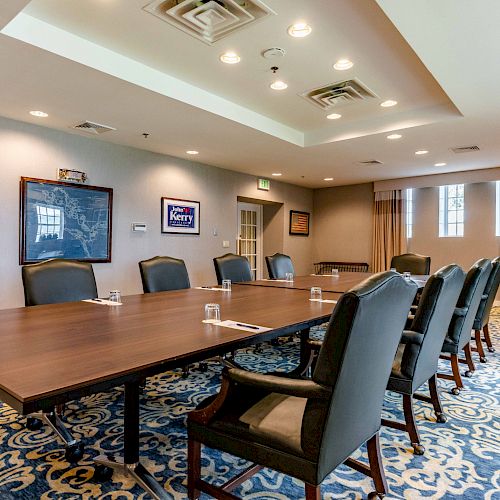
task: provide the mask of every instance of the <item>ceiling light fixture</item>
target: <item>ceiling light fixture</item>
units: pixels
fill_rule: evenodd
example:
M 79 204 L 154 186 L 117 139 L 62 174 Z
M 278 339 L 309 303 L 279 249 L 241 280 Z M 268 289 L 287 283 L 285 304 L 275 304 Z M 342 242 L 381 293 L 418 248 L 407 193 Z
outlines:
M 30 111 L 30 113 L 32 116 L 44 118 L 49 116 L 48 114 L 42 111 Z
M 236 64 L 240 62 L 241 61 L 241 57 L 237 54 L 234 52 L 226 52 L 219 57 L 220 61 L 226 64 Z
M 335 178 L 328 177 L 323 179 L 325 180 L 323 181 L 333 181 L 334 179 Z
M 194 150 L 190 150 L 186 151 L 187 154 L 192 155 L 198 155 L 199 153 L 198 151 Z
M 390 107 L 394 106 L 398 104 L 398 102 L 394 100 L 386 100 L 379 105 L 382 107 Z
M 312 31 L 312 30 L 311 26 L 304 22 L 298 22 L 288 27 L 288 34 L 293 37 L 298 38 L 303 38 L 309 35 Z
M 426 150 L 419 150 L 415 152 L 415 155 L 424 155 L 428 153 L 430 151 Z
M 444 162 L 438 162 L 440 163 L 435 163 L 434 166 L 438 167 L 445 166 L 448 164 Z
M 400 134 L 391 134 L 387 136 L 387 139 L 392 140 L 394 140 L 402 138 L 402 135 Z
M 343 116 L 342 115 L 337 113 L 334 113 L 327 115 L 326 119 L 333 120 L 339 119 Z
M 270 87 L 274 90 L 284 90 L 289 87 L 288 86 L 286 83 L 280 80 L 277 80 L 272 83 L 271 83 Z
M 353 67 L 354 63 L 348 59 L 339 59 L 334 65 L 334 69 L 341 71 L 347 70 Z
M 282 173 L 272 173 L 272 177 L 273 176 L 277 177 L 282 176 Z

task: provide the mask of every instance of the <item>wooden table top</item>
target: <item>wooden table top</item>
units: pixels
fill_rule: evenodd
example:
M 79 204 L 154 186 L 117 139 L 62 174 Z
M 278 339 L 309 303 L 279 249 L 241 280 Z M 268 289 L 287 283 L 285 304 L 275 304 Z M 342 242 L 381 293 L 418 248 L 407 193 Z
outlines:
M 305 290 L 310 290 L 311 287 L 321 287 L 322 291 L 327 292 L 344 293 L 360 283 L 374 274 L 366 272 L 340 272 L 338 276 L 324 275 L 317 275 L 295 276 L 293 282 L 286 282 L 282 280 L 260 280 L 238 283 L 238 285 L 245 285 Z M 429 276 L 412 276 L 419 286 L 423 287 Z
M 0 398 L 17 410 L 25 413 L 83 395 L 85 387 L 91 393 L 100 390 L 122 383 L 132 376 L 146 376 L 193 361 L 197 361 L 286 333 L 318 324 L 328 319 L 336 304 L 311 302 L 308 291 L 242 286 L 227 292 L 194 289 L 124 297 L 122 306 L 111 307 L 93 303 L 79 302 L 20 308 L 0 311 L 1 336 L 0 363 Z M 205 303 L 220 303 L 222 320 L 228 319 L 271 328 L 272 332 L 258 334 L 202 323 Z M 337 299 L 339 294 L 325 294 L 324 298 Z

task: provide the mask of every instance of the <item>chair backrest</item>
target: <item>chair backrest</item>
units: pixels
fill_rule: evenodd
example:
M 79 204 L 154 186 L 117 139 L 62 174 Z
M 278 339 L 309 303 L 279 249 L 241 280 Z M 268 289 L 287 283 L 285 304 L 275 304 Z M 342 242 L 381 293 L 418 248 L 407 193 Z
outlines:
M 228 279 L 234 283 L 254 280 L 253 277 L 249 261 L 245 257 L 230 253 L 213 259 L 218 283 L 220 285 L 222 284 L 222 280 Z
M 414 341 L 410 341 L 404 345 L 403 355 L 401 361 L 401 373 L 413 380 L 413 385 L 416 389 L 435 374 L 444 339 L 454 311 L 456 304 L 464 283 L 465 275 L 461 268 L 456 265 L 449 265 L 442 268 L 432 275 L 427 282 L 421 295 L 417 311 L 410 327 L 406 333 L 416 333 Z
M 68 302 L 96 298 L 98 294 L 93 269 L 91 263 L 60 259 L 51 259 L 44 262 L 23 266 L 22 273 L 25 301 L 26 306 Z
M 284 279 L 287 273 L 295 274 L 295 273 L 292 261 L 290 257 L 286 255 L 279 253 L 275 253 L 274 255 L 265 257 L 266 262 L 269 276 L 270 279 Z
M 456 345 L 457 351 L 461 350 L 471 339 L 471 332 L 474 320 L 489 276 L 492 268 L 491 261 L 487 259 L 480 259 L 471 267 L 466 276 L 463 287 L 457 302 L 456 308 L 451 320 L 448 330 L 447 337 Z
M 410 307 L 417 291 L 417 285 L 402 278 L 399 274 L 389 271 L 372 276 L 342 296 L 332 314 L 312 378 L 317 383 L 332 388 L 332 397 L 324 408 L 317 401 L 308 400 L 303 420 L 302 445 L 304 451 L 318 449 L 319 475 L 324 477 L 362 444 L 379 430 L 381 423 L 381 409 L 394 357 Z
M 489 322 L 489 318 L 492 306 L 493 306 L 500 282 L 500 257 L 496 257 L 492 262 L 492 269 L 490 274 L 477 311 L 473 326 L 474 330 L 480 330 Z
M 426 275 L 430 273 L 430 269 L 431 259 L 429 256 L 425 256 L 417 254 L 410 253 L 406 253 L 398 256 L 394 256 L 391 260 L 391 268 L 395 268 L 399 273 L 409 272 L 415 275 Z
M 144 293 L 150 293 L 190 288 L 190 283 L 188 273 L 185 264 L 183 260 L 165 256 L 157 256 L 147 260 L 139 262 L 139 266 Z

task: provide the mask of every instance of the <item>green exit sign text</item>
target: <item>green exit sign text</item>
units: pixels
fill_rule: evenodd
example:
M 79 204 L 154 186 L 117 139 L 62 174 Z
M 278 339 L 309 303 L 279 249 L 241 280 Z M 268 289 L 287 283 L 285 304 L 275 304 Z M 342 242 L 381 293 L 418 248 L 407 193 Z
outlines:
M 258 189 L 260 190 L 269 191 L 270 189 L 270 180 L 268 179 L 260 179 L 259 177 L 258 182 Z

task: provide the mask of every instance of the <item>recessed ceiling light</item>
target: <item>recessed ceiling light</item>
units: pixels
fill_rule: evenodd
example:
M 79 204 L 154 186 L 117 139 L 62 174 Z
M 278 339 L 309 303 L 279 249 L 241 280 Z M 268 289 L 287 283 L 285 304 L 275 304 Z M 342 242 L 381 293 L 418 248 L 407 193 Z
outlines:
M 328 177 L 323 179 L 325 180 L 323 181 L 333 181 L 334 179 L 335 178 Z
M 280 80 L 276 80 L 269 86 L 274 90 L 285 90 L 288 86 L 286 83 Z
M 226 52 L 220 56 L 220 61 L 227 64 L 236 64 L 240 62 L 242 57 L 238 56 L 235 52 Z
M 430 151 L 426 150 L 419 150 L 414 153 L 417 155 L 424 155 L 428 153 Z
M 192 155 L 198 155 L 199 153 L 198 151 L 194 150 L 190 150 L 186 151 L 187 154 Z
M 447 163 L 443 162 L 438 162 L 440 163 L 435 163 L 434 166 L 439 167 L 447 165 Z
M 298 22 L 288 27 L 288 34 L 293 37 L 300 38 L 302 38 L 308 36 L 312 31 L 312 30 L 311 26 L 304 22 Z
M 30 113 L 32 116 L 39 117 L 43 118 L 48 117 L 48 114 L 42 111 L 30 111 Z
M 342 115 L 337 113 L 333 113 L 328 115 L 327 114 L 327 119 L 331 120 L 340 119 Z
M 403 136 L 400 134 L 391 134 L 387 136 L 387 139 L 394 140 L 399 139 Z
M 394 106 L 398 104 L 398 102 L 394 100 L 386 100 L 379 105 L 382 107 L 390 107 Z
M 334 65 L 334 69 L 341 71 L 351 69 L 354 65 L 354 63 L 348 59 L 339 59 Z
M 272 173 L 272 176 L 276 176 L 277 177 L 282 176 L 282 173 Z

